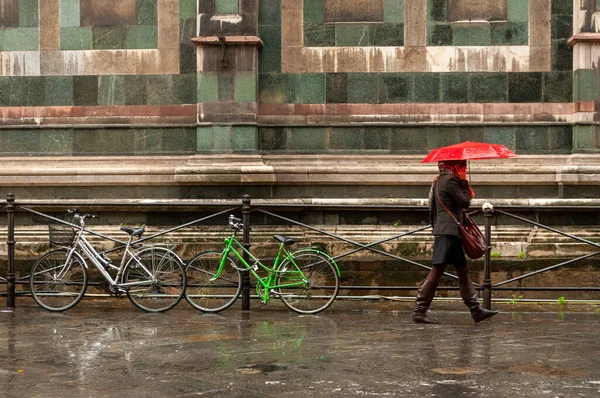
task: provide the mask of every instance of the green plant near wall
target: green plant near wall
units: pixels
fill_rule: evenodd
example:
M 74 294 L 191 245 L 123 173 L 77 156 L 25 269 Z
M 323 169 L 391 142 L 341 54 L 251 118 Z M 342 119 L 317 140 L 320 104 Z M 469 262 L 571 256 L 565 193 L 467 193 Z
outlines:
M 565 296 L 560 296 L 562 297 L 559 297 L 557 301 L 559 305 L 567 305 L 568 302 L 567 301 L 564 297 Z
M 520 252 L 518 255 L 518 256 L 520 259 L 524 259 L 525 257 L 525 252 Z
M 491 255 L 492 258 L 498 258 L 502 255 L 501 254 L 500 252 L 492 251 L 490 255 Z
M 517 295 L 519 296 L 512 295 L 512 297 L 510 301 L 509 300 L 509 305 L 516 305 L 518 301 L 519 300 L 523 298 L 523 295 Z

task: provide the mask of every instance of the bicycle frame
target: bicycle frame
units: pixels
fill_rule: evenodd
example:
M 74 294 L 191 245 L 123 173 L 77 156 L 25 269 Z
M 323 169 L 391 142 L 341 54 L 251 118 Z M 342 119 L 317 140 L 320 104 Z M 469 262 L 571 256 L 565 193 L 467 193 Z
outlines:
M 147 282 L 136 282 L 122 283 L 121 281 L 127 260 L 131 258 L 135 260 L 137 264 L 154 282 L 154 278 L 152 274 L 136 255 L 130 248 L 132 238 L 131 236 L 125 248 L 125 252 L 122 257 L 120 266 L 118 268 L 108 260 L 103 257 L 89 242 L 85 237 L 83 227 L 80 227 L 75 236 L 74 242 L 68 251 L 67 259 L 65 263 L 70 264 L 73 254 L 78 249 L 90 260 L 105 279 L 108 282 L 113 286 L 119 288 L 128 288 L 147 284 Z M 58 277 L 63 278 L 70 269 L 65 266 Z M 110 268 L 117 271 L 114 280 L 106 268 Z M 88 268 L 87 264 L 84 260 L 84 266 Z
M 211 280 L 213 281 L 219 278 L 223 269 L 228 254 L 233 253 L 240 262 L 254 277 L 258 281 L 257 293 L 261 285 L 264 289 L 263 302 L 267 302 L 270 298 L 270 291 L 273 289 L 297 286 L 302 286 L 308 281 L 300 269 L 296 264 L 293 258 L 285 248 L 283 242 L 279 247 L 273 266 L 270 268 L 264 265 L 259 259 L 254 256 L 233 236 L 225 239 L 225 247 L 221 259 L 218 271 Z M 300 278 L 299 282 L 288 283 L 279 285 L 275 283 L 278 273 L 285 272 L 290 272 L 290 270 L 280 270 L 278 267 L 287 259 L 294 265 L 295 270 L 291 271 L 299 274 Z M 241 249 L 242 253 L 246 253 L 253 261 L 253 265 L 249 265 L 237 249 Z M 259 266 L 261 268 L 268 273 L 268 276 L 262 279 L 256 272 Z

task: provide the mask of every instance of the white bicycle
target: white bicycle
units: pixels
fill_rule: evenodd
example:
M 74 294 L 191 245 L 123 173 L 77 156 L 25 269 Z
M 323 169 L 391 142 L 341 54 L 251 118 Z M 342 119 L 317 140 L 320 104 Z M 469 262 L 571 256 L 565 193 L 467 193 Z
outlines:
M 185 295 L 186 275 L 184 263 L 173 251 L 162 247 L 147 247 L 132 251 L 131 245 L 134 237 L 141 237 L 146 228 L 121 227 L 121 230 L 129 234 L 129 239 L 127 243 L 119 266 L 114 265 L 111 260 L 102 252 L 97 251 L 85 237 L 85 219 L 99 217 L 91 214 L 79 215 L 77 209 L 67 211 L 79 222 L 79 227 L 69 226 L 49 226 L 50 241 L 65 248 L 48 252 L 38 259 L 31 270 L 30 279 L 30 291 L 35 302 L 46 310 L 59 312 L 73 308 L 84 297 L 88 284 L 88 266 L 85 259 L 89 260 L 98 270 L 101 276 L 106 280 L 109 293 L 116 295 L 126 293 L 131 302 L 140 309 L 149 312 L 164 312 L 176 306 Z

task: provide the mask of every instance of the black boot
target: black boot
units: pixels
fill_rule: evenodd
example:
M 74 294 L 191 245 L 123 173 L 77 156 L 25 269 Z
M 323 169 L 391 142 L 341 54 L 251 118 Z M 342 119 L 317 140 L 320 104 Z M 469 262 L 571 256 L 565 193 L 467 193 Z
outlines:
M 425 280 L 418 290 L 415 307 L 413 311 L 412 318 L 413 322 L 420 323 L 437 324 L 441 322 L 438 319 L 428 316 L 428 309 L 430 306 L 436 291 L 437 287 L 437 283 Z
M 473 319 L 477 323 L 478 323 L 486 319 L 490 318 L 500 312 L 497 311 L 488 310 L 482 307 L 479 301 L 478 296 L 471 282 L 470 281 L 464 285 L 460 285 L 460 291 L 462 299 L 469 309 Z

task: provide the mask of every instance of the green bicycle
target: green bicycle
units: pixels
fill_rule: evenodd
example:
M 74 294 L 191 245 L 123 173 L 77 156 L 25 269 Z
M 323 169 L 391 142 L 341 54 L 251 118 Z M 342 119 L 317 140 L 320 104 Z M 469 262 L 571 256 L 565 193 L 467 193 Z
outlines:
M 185 298 L 195 308 L 204 312 L 217 312 L 227 309 L 239 298 L 242 288 L 242 272 L 249 272 L 257 281 L 256 292 L 265 305 L 273 295 L 279 297 L 288 308 L 302 314 L 314 314 L 322 311 L 330 306 L 338 294 L 340 271 L 334 260 L 325 253 L 313 248 L 307 248 L 292 252 L 287 250 L 295 241 L 282 235 L 273 235 L 280 243 L 279 250 L 271 268 L 264 265 L 236 240 L 235 234 L 243 229 L 242 220 L 230 215 L 229 226 L 233 231 L 230 237 L 224 239 L 225 247 L 223 251 L 212 250 L 200 253 L 189 262 L 186 268 L 187 282 Z M 244 251 L 250 257 L 252 265 L 245 261 L 243 257 Z M 261 278 L 257 273 L 260 269 L 268 274 Z

